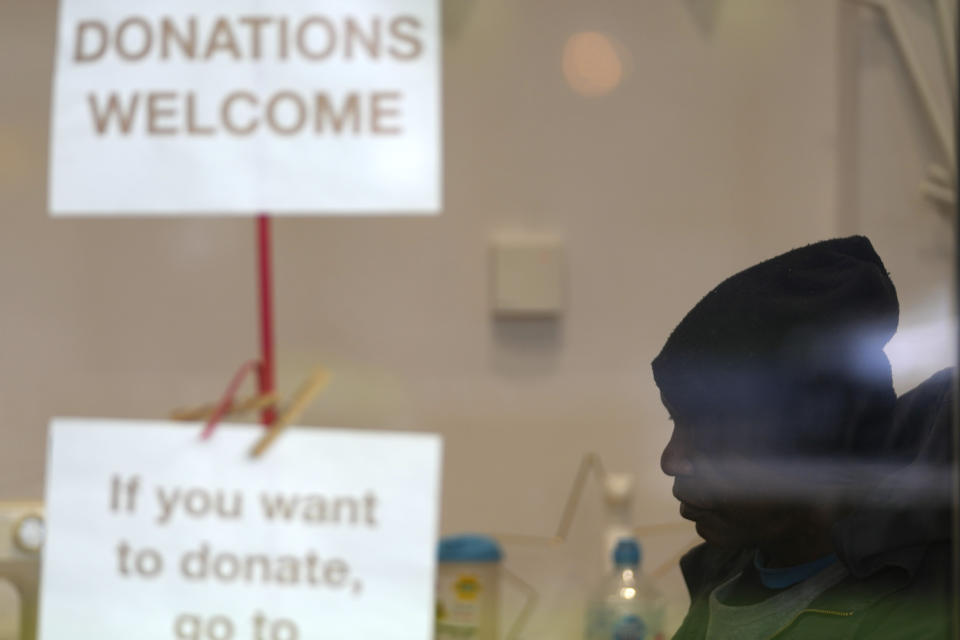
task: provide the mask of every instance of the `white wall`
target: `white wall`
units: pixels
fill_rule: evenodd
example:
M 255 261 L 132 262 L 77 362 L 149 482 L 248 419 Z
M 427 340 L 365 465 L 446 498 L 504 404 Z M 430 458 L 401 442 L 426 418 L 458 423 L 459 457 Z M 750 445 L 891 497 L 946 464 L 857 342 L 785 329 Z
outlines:
M 930 372 L 955 363 L 955 339 L 954 286 L 950 276 L 954 259 L 955 209 L 924 196 L 922 185 L 928 178 L 928 168 L 932 163 L 950 167 L 951 163 L 897 41 L 888 14 L 860 3 L 846 2 L 840 31 L 847 44 L 841 59 L 841 109 L 847 116 L 841 129 L 843 175 L 840 214 L 841 229 L 847 233 L 864 233 L 871 237 L 898 287 L 902 308 L 900 330 L 887 349 L 894 367 L 896 387 L 902 393 L 923 380 Z M 932 107 L 952 132 L 956 85 L 945 64 L 935 0 L 910 0 L 897 3 L 897 17 L 908 48 L 913 51 L 924 86 L 930 89 Z M 945 3 L 955 17 L 956 0 Z M 957 22 L 950 16 L 951 32 Z
M 669 430 L 648 365 L 682 314 L 722 277 L 783 250 L 835 234 L 839 225 L 838 6 L 836 0 L 445 0 L 448 24 L 445 70 L 446 210 L 440 219 L 280 220 L 275 224 L 280 385 L 290 391 L 316 362 L 331 367 L 336 381 L 304 418 L 305 424 L 432 430 L 447 436 L 442 529 L 552 534 L 580 456 L 596 450 L 610 468 L 638 475 L 637 524 L 681 521 L 657 460 Z M 0 237 L 0 358 L 0 497 L 41 495 L 44 426 L 51 415 L 164 417 L 171 408 L 217 397 L 236 365 L 256 355 L 252 223 L 244 221 L 53 221 L 44 216 L 49 82 L 54 21 L 53 0 L 11 0 L 0 9 L 0 68 L 8 88 L 0 94 L 0 195 L 5 227 Z M 561 324 L 492 324 L 487 307 L 487 242 L 495 232 L 518 228 L 557 232 L 566 238 L 570 304 Z M 593 484 L 566 546 L 552 551 L 508 546 L 508 567 L 538 586 L 543 602 L 526 638 L 577 638 L 584 586 L 597 579 L 601 506 Z M 559 62 L 566 37 L 586 29 L 609 33 L 629 52 L 629 72 L 620 88 L 606 98 L 584 99 L 567 89 Z M 691 526 L 646 540 L 649 566 L 657 566 L 694 538 Z M 677 570 L 663 584 L 680 609 L 686 597 Z

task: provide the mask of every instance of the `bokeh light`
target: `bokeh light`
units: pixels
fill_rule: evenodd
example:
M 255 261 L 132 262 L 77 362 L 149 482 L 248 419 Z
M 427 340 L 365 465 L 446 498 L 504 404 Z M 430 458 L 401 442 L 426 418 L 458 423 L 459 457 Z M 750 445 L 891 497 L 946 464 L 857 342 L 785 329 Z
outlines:
M 625 69 L 625 51 L 614 39 L 607 35 L 597 32 L 580 32 L 569 37 L 565 44 L 562 59 L 563 72 L 567 83 L 574 92 L 589 97 L 604 96 L 614 91 L 622 82 Z

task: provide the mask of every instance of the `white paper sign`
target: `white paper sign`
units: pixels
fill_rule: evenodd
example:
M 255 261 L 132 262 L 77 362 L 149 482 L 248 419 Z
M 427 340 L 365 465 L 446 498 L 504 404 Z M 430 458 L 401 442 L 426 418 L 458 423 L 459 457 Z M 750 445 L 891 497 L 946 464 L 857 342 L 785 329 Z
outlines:
M 198 427 L 156 422 L 59 419 L 52 421 L 46 492 L 47 539 L 43 560 L 39 640 L 430 640 L 433 636 L 435 563 L 441 443 L 436 435 L 294 429 L 277 440 L 260 460 L 247 455 L 262 432 L 258 426 L 221 426 L 208 441 L 200 441 Z
M 437 213 L 441 206 L 440 97 L 441 47 L 438 0 L 237 0 L 226 2 L 180 0 L 61 0 L 54 85 L 49 204 L 52 215 L 254 214 L 263 211 L 286 214 Z

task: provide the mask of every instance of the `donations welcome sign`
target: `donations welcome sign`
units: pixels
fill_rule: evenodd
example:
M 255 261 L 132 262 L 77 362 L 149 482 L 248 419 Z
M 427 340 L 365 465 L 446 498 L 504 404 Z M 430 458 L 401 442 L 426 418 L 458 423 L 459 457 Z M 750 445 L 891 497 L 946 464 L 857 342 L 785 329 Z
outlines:
M 199 3 L 189 0 L 61 0 L 51 143 L 50 208 L 53 215 L 199 214 L 253 214 L 263 210 L 285 214 L 436 213 L 440 207 L 440 50 L 438 0 L 276 0 L 266 3 L 250 0 Z

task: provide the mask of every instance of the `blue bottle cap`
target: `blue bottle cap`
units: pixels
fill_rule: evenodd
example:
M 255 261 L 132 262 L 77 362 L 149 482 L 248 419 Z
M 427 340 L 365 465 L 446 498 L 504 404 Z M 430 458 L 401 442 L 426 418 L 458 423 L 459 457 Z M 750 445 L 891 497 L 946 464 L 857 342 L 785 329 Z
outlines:
M 623 538 L 618 541 L 613 553 L 613 560 L 615 565 L 620 566 L 639 566 L 642 556 L 642 550 L 640 545 L 636 539 L 632 538 Z
M 438 562 L 483 563 L 496 563 L 501 561 L 503 557 L 502 551 L 496 540 L 487 536 L 472 534 L 443 537 L 438 546 Z

